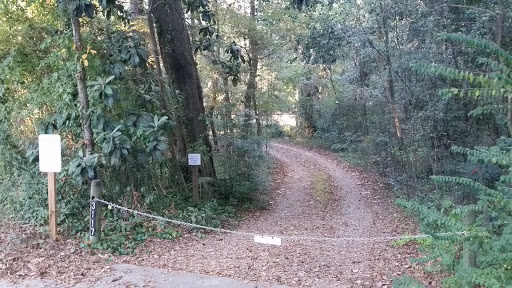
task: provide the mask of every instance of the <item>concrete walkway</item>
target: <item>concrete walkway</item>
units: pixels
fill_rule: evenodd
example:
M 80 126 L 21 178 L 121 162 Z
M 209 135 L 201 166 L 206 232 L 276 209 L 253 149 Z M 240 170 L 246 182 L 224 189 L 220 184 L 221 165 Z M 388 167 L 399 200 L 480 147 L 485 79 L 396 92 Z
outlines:
M 109 276 L 104 277 L 97 282 L 93 283 L 80 283 L 71 287 L 75 288 L 98 287 L 96 288 L 111 287 L 142 287 L 147 288 L 151 287 L 158 288 L 255 288 L 290 288 L 286 286 L 277 285 L 271 286 L 258 283 L 249 283 L 239 280 L 228 278 L 190 273 L 172 272 L 160 269 L 142 267 L 133 265 L 124 264 L 112 265 L 113 270 Z M 33 279 L 31 280 L 26 280 L 18 284 L 14 284 L 0 280 L 0 288 L 24 287 L 37 288 L 49 288 L 66 287 L 66 286 L 47 280 L 39 280 Z

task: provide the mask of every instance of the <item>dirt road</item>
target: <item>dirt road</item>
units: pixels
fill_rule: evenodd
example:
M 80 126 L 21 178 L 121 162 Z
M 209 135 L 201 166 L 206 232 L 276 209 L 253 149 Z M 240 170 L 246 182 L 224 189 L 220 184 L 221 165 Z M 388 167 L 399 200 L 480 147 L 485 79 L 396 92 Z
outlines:
M 181 239 L 176 242 L 152 241 L 148 246 L 150 254 L 142 255 L 134 262 L 128 258 L 122 260 L 133 263 L 151 263 L 154 267 L 231 277 L 251 281 L 300 287 L 380 287 L 391 284 L 391 276 L 407 274 L 425 278 L 418 268 L 409 264 L 409 259 L 418 256 L 411 247 L 393 247 L 389 241 L 315 241 L 309 237 L 329 238 L 340 237 L 372 237 L 401 235 L 407 232 L 414 233 L 415 228 L 403 223 L 403 217 L 382 185 L 368 182 L 360 173 L 336 160 L 334 156 L 283 143 L 273 143 L 270 147 L 270 154 L 278 160 L 279 165 L 276 177 L 275 197 L 269 210 L 262 211 L 243 222 L 239 230 L 272 235 L 305 236 L 305 240 L 283 240 L 283 244 L 279 246 L 257 244 L 249 237 L 227 234 L 211 236 L 204 240 L 192 239 Z
M 270 287 L 274 285 L 284 285 L 294 287 L 391 287 L 391 277 L 407 274 L 421 278 L 427 284 L 428 278 L 419 268 L 409 263 L 409 259 L 417 256 L 414 247 L 408 246 L 393 247 L 389 241 L 350 240 L 336 241 L 325 240 L 325 238 L 363 238 L 401 235 L 405 233 L 415 233 L 415 228 L 392 202 L 392 196 L 375 178 L 364 174 L 338 161 L 333 155 L 284 143 L 272 143 L 269 152 L 279 161 L 275 179 L 272 204 L 268 210 L 260 211 L 252 215 L 241 224 L 238 230 L 271 235 L 297 236 L 292 240 L 284 238 L 281 246 L 256 244 L 251 237 L 229 234 L 210 234 L 203 240 L 190 235 L 174 241 L 155 239 L 150 240 L 138 252 L 136 256 L 113 257 L 97 255 L 93 257 L 80 257 L 64 248 L 48 248 L 40 257 L 37 263 L 25 263 L 22 268 L 36 277 L 48 278 L 70 274 L 73 261 L 80 261 L 80 275 L 68 275 L 85 281 L 98 271 L 109 271 L 109 264 L 129 264 L 164 269 L 168 271 L 188 272 L 228 277 L 254 283 L 264 283 L 256 287 Z M 114 285 L 124 288 L 123 280 Z M 110 273 L 108 277 L 116 277 L 115 271 Z M 42 275 L 40 271 L 42 267 L 47 270 Z

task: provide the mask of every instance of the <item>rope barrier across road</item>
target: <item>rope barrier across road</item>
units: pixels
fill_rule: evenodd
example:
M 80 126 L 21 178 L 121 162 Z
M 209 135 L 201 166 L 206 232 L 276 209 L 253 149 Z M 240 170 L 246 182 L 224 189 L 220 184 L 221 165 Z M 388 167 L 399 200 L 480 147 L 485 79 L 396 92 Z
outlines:
M 433 236 L 425 234 L 415 235 L 392 236 L 370 237 L 323 237 L 301 236 L 270 235 L 266 234 L 237 231 L 212 227 L 185 222 L 162 217 L 143 212 L 138 211 L 112 203 L 101 199 L 95 198 L 92 202 L 99 202 L 108 205 L 110 209 L 111 207 L 126 211 L 136 215 L 144 216 L 150 218 L 165 222 L 168 222 L 177 225 L 213 231 L 220 233 L 226 233 L 250 237 L 253 237 L 255 242 L 267 244 L 281 245 L 281 239 L 286 240 L 293 240 L 298 241 L 302 240 L 315 241 L 327 241 L 331 242 L 352 241 L 380 241 L 403 240 L 421 239 L 426 238 L 430 238 Z M 446 233 L 434 234 L 441 237 L 444 236 L 459 235 L 459 236 L 467 234 L 466 232 L 450 232 Z

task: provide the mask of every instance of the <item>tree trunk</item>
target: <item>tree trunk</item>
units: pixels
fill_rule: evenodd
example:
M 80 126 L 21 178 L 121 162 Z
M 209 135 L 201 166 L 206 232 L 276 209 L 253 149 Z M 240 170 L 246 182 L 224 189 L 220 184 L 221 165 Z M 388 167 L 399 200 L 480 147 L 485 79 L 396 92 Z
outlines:
M 155 4 L 155 0 L 148 0 L 148 10 L 147 17 L 150 36 L 153 48 L 152 52 L 155 59 L 155 64 L 158 77 L 158 84 L 160 88 L 160 96 L 162 108 L 170 113 L 172 113 L 176 122 L 176 127 L 174 133 L 174 139 L 172 144 L 175 150 L 176 158 L 185 158 L 188 150 L 184 136 L 184 132 L 183 121 L 179 111 L 173 111 L 173 109 L 169 109 L 169 105 L 168 105 L 165 91 L 164 78 L 162 68 L 163 59 L 160 56 L 159 46 L 157 40 L 157 34 L 155 30 L 155 23 L 153 15 L 153 5 L 157 5 L 158 1 Z M 176 102 L 176 106 L 181 106 L 181 102 L 178 97 L 174 97 Z M 170 92 L 174 95 L 174 91 Z
M 260 119 L 258 106 L 257 99 L 254 98 L 253 101 L 253 105 L 255 118 L 256 122 L 257 130 L 256 135 L 258 136 L 262 136 L 262 128 L 261 119 Z
M 473 245 L 469 239 L 468 241 L 464 242 L 463 245 L 462 262 L 465 268 L 468 269 L 473 269 L 477 267 L 477 252 L 474 248 Z M 476 214 L 474 210 L 470 210 L 467 214 L 463 219 L 464 223 L 468 225 L 474 225 L 476 220 Z M 477 287 L 477 285 L 471 282 L 469 288 L 473 288 Z
M 165 87 L 163 77 L 163 72 L 161 66 L 161 60 L 156 35 L 154 19 L 152 14 L 153 4 L 153 0 L 148 0 L 148 7 L 147 18 L 149 34 L 152 46 L 150 50 L 152 55 L 155 60 L 155 66 L 157 74 L 157 82 L 158 80 L 160 102 L 162 107 L 164 111 L 169 111 L 165 91 Z
M 149 34 L 151 41 L 152 46 L 150 50 L 152 55 L 155 60 L 155 65 L 157 73 L 157 78 L 159 89 L 160 102 L 163 110 L 168 113 L 172 116 L 172 118 L 176 119 L 175 115 L 169 110 L 165 91 L 165 87 L 163 77 L 163 73 L 161 67 L 161 63 L 158 42 L 157 44 L 154 19 L 152 13 L 153 4 L 153 0 L 149 0 L 148 4 L 147 23 L 148 21 Z M 169 137 L 171 157 L 173 163 L 173 167 L 180 183 L 186 194 L 188 192 L 187 186 L 182 172 L 179 164 L 179 160 L 177 156 L 176 147 L 174 140 L 175 135 L 170 135 Z
M 159 41 L 161 49 L 164 66 L 172 81 L 173 87 L 178 90 L 183 99 L 183 103 L 185 131 L 186 139 L 191 145 L 199 143 L 205 146 L 208 152 L 212 153 L 212 147 L 207 134 L 207 126 L 204 118 L 205 110 L 203 102 L 202 89 L 199 77 L 193 56 L 190 40 L 184 20 L 184 13 L 181 1 L 175 0 L 161 1 L 158 8 L 153 10 L 153 14 L 157 22 L 157 28 Z M 207 161 L 203 161 L 204 165 L 202 171 L 208 176 L 215 177 L 213 162 L 211 155 Z
M 198 45 L 197 37 L 195 32 L 196 24 L 196 19 L 194 15 L 193 14 L 190 18 L 190 23 L 189 27 L 190 31 L 191 39 L 192 46 L 191 46 L 193 50 L 191 51 L 194 51 L 194 46 L 197 45 Z M 199 21 L 199 26 L 201 22 Z
M 76 77 L 77 85 L 78 96 L 80 103 L 81 107 L 82 129 L 83 136 L 83 140 L 85 147 L 85 157 L 91 156 L 94 152 L 94 137 L 91 125 L 90 115 L 88 114 L 89 110 L 89 101 L 86 80 L 86 73 L 84 65 L 82 63 L 78 63 L 78 69 L 75 76 Z M 76 52 L 81 52 L 83 49 L 82 45 L 80 19 L 71 14 L 71 19 L 73 34 L 73 40 Z M 93 180 L 96 176 L 95 174 L 94 178 L 89 178 L 89 180 Z
M 250 113 L 254 106 L 253 105 L 256 101 L 257 82 L 256 79 L 258 70 L 259 58 L 258 60 L 259 50 L 259 46 L 258 42 L 256 38 L 256 11 L 255 0 L 250 0 L 250 19 L 251 25 L 248 32 L 249 38 L 249 64 L 250 68 L 246 91 L 244 99 L 245 116 L 244 121 L 244 134 L 249 135 L 251 134 Z M 260 124 L 261 127 L 261 121 Z
M 503 29 L 505 16 L 506 12 L 504 2 L 503 0 L 498 0 L 498 7 L 496 25 L 495 29 L 496 33 L 496 42 L 497 46 L 501 48 L 503 40 Z
M 301 117 L 301 124 L 304 128 L 305 132 L 305 136 L 309 138 L 313 137 L 316 129 L 315 120 L 315 108 L 314 104 L 315 100 L 318 96 L 319 90 L 317 85 L 310 81 L 306 81 L 300 84 L 299 105 L 299 113 Z
M 174 95 L 175 101 L 177 102 L 177 106 L 180 107 L 178 111 L 175 111 L 176 130 L 175 133 L 175 143 L 177 151 L 177 154 L 182 158 L 187 156 L 188 147 L 187 143 L 185 139 L 185 130 L 184 126 L 183 117 L 181 116 L 181 112 L 182 102 L 177 95 Z
M 224 106 L 225 112 L 224 110 L 225 124 L 226 128 L 225 129 L 225 133 L 227 132 L 226 129 L 232 134 L 233 134 L 233 122 L 231 116 L 232 111 L 231 104 L 229 86 L 229 82 L 227 77 L 224 77 L 223 80 L 224 101 Z
M 341 100 L 338 97 L 338 93 L 337 93 L 333 77 L 332 70 L 332 66 L 330 65 L 326 65 L 326 68 L 329 74 L 329 80 L 332 87 L 333 93 L 337 102 L 338 101 Z
M 359 85 L 358 93 L 358 97 L 357 101 L 361 102 L 361 109 L 363 117 L 363 135 L 368 136 L 369 134 L 367 122 L 367 105 L 364 93 L 364 88 L 365 88 L 368 77 L 367 67 L 366 62 L 365 64 L 359 54 L 356 50 L 356 55 L 354 58 L 354 64 L 358 71 L 358 87 Z
M 403 137 L 401 129 L 399 117 L 397 108 L 395 92 L 393 76 L 392 69 L 392 63 L 390 53 L 390 48 L 389 29 L 388 20 L 381 0 L 380 4 L 382 27 L 384 33 L 385 49 L 385 62 L 387 73 L 387 88 L 390 101 L 391 111 L 395 128 L 395 131 L 399 146 L 399 150 L 403 150 Z
M 219 143 L 218 142 L 217 132 L 215 127 L 214 114 L 215 109 L 217 102 L 217 97 L 219 80 L 220 79 L 216 78 L 214 80 L 213 78 L 212 95 L 212 104 L 210 105 L 209 114 L 209 122 L 212 135 L 213 142 L 215 147 L 218 147 Z

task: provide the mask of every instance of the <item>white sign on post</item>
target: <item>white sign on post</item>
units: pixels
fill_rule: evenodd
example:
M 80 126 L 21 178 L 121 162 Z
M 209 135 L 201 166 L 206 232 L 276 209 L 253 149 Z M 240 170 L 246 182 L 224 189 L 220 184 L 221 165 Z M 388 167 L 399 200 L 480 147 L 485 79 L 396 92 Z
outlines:
M 201 154 L 188 154 L 188 165 L 191 166 L 201 166 Z
M 39 145 L 39 168 L 41 172 L 49 173 L 52 172 L 61 172 L 61 139 L 60 135 L 56 134 L 41 134 L 38 139 Z

